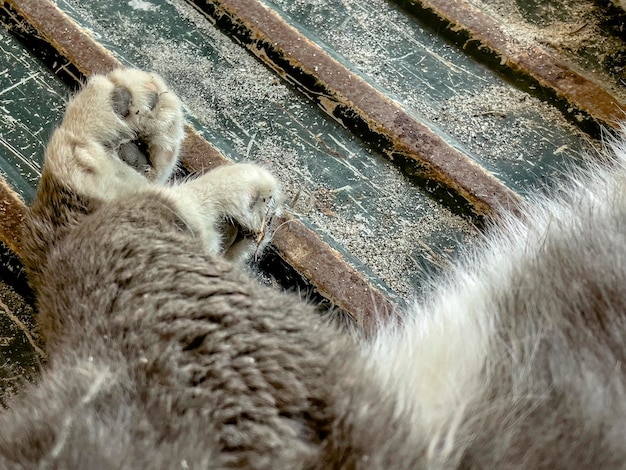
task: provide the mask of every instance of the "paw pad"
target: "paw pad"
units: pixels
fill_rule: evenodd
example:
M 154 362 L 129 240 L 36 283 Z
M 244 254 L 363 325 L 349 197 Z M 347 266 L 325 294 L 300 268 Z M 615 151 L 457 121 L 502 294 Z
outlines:
M 143 173 L 151 166 L 148 158 L 146 149 L 141 148 L 146 146 L 140 141 L 129 141 L 121 144 L 118 150 L 119 158 L 132 168 L 141 173 Z
M 114 90 L 111 94 L 111 98 L 112 104 L 113 109 L 116 114 L 124 118 L 128 116 L 130 112 L 130 108 L 132 96 L 131 93 L 127 88 L 118 86 Z

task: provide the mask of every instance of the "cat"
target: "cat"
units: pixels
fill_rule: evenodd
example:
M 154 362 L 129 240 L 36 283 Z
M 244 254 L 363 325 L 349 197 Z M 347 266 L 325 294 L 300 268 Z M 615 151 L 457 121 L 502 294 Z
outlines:
M 254 251 L 267 220 L 281 211 L 281 186 L 266 169 L 250 164 L 230 164 L 178 184 L 165 184 L 175 167 L 184 135 L 181 102 L 157 75 L 127 68 L 91 78 L 70 101 L 63 121 L 47 147 L 42 179 L 24 228 L 24 261 L 37 301 L 39 319 L 49 358 L 40 379 L 23 390 L 0 415 L 0 469 L 250 469 L 577 468 L 626 468 L 626 295 L 626 143 L 613 142 L 612 156 L 574 175 L 549 198 L 537 196 L 522 204 L 517 215 L 505 214 L 444 278 L 435 279 L 428 299 L 399 314 L 398 322 L 381 322 L 373 339 L 345 334 L 296 296 L 258 285 L 239 265 Z

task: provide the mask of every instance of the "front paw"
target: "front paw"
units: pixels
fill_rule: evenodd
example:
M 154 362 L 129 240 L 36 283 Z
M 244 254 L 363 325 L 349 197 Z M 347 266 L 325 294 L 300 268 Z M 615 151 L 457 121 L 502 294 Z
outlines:
M 222 220 L 219 230 L 222 240 L 222 251 L 227 258 L 240 261 L 248 258 L 254 253 L 259 253 L 271 238 L 272 223 L 281 212 L 282 195 L 278 181 L 271 173 L 263 168 L 253 164 L 234 164 L 220 167 L 204 175 L 205 182 L 211 185 L 213 196 Z
M 282 196 L 278 182 L 273 175 L 262 168 L 252 165 L 243 166 L 238 164 L 239 184 L 248 188 L 241 193 L 243 197 L 234 199 L 237 209 L 228 214 L 222 225 L 223 242 L 222 249 L 226 258 L 238 262 L 245 262 L 253 256 L 255 260 L 272 238 L 278 217 L 282 209 Z
M 157 74 L 144 72 L 136 69 L 117 69 L 107 75 L 107 79 L 115 85 L 110 95 L 112 110 L 133 130 L 133 139 L 121 139 L 117 148 L 119 158 L 132 167 L 143 173 L 151 180 L 161 183 L 165 182 L 173 172 L 184 136 L 182 105 L 177 96 L 169 90 L 163 81 Z
M 165 182 L 174 170 L 184 135 L 182 106 L 179 99 L 166 86 L 158 75 L 134 69 L 117 69 L 106 75 L 98 75 L 91 78 L 70 102 L 61 128 L 79 141 L 100 146 L 104 151 L 99 153 L 92 152 L 90 165 L 99 168 L 118 168 L 110 162 L 102 160 L 113 159 L 123 163 L 128 170 L 133 169 L 144 175 L 149 180 L 159 183 Z
M 222 167 L 218 169 L 221 173 L 220 177 L 226 184 L 227 197 L 222 201 L 222 213 L 226 218 L 235 222 L 245 231 L 258 234 L 262 231 L 269 220 L 280 212 L 281 194 L 279 183 L 271 173 L 263 168 L 253 164 L 236 164 Z

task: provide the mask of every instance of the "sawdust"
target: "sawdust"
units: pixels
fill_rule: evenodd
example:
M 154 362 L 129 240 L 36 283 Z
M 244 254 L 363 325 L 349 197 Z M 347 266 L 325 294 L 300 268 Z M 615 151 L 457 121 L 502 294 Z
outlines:
M 337 248 L 344 247 L 347 257 L 360 269 L 377 277 L 402 296 L 411 293 L 424 272 L 446 266 L 456 247 L 472 239 L 474 230 L 470 223 L 457 216 L 418 189 L 397 168 L 369 150 L 281 81 L 230 39 L 212 27 L 208 20 L 184 2 L 152 1 L 158 13 L 138 10 L 128 15 L 112 0 L 87 8 L 77 0 L 69 2 L 80 15 L 79 22 L 92 28 L 96 36 L 103 39 L 128 62 L 162 73 L 180 95 L 203 135 L 233 160 L 252 160 L 268 166 L 282 181 L 289 199 L 297 199 L 293 211 Z M 335 52 L 341 61 L 403 104 L 409 113 L 429 124 L 454 146 L 462 149 L 521 194 L 535 191 L 572 161 L 579 160 L 593 147 L 586 136 L 554 107 L 507 82 L 393 4 L 386 1 L 275 0 L 268 3 L 281 9 L 286 18 L 308 31 L 321 44 Z M 542 41 L 552 45 L 561 36 L 561 49 L 575 48 L 564 39 L 588 34 L 584 7 L 574 11 L 569 30 L 561 18 L 560 33 L 533 36 L 529 25 L 521 29 L 520 13 L 508 12 L 514 0 L 487 0 L 481 6 L 493 15 L 502 15 L 516 25 L 518 41 Z M 171 24 L 159 24 L 157 18 L 167 17 Z M 168 11 L 174 10 L 178 18 L 172 20 Z M 556 32 L 556 20 L 549 23 Z
M 316 184 L 314 176 L 304 170 L 304 176 L 293 179 L 293 175 L 302 174 L 308 155 L 289 150 L 285 153 L 269 139 L 260 146 L 259 161 L 272 162 L 280 155 L 280 164 L 269 163 L 272 170 L 285 185 L 287 200 L 297 200 L 291 209 L 297 216 L 319 228 L 333 246 L 341 245 L 352 256 L 364 263 L 374 275 L 378 276 L 398 294 L 405 297 L 420 291 L 419 280 L 434 270 L 448 267 L 459 242 L 466 244 L 475 233 L 474 227 L 464 219 L 451 213 L 432 199 L 419 194 L 419 190 L 392 164 L 385 162 L 385 176 L 375 184 L 381 189 L 370 196 L 349 185 L 338 188 L 330 188 L 324 184 Z

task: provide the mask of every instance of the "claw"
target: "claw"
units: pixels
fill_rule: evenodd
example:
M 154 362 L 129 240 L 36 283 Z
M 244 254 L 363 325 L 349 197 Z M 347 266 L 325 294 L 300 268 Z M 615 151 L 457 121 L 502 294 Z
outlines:
M 255 250 L 253 256 L 254 261 L 256 262 L 258 258 L 258 254 L 263 242 L 266 237 L 266 228 L 271 222 L 273 218 L 271 212 L 271 205 L 268 204 L 266 212 L 263 217 L 261 223 L 260 229 L 257 233 L 257 240 Z

